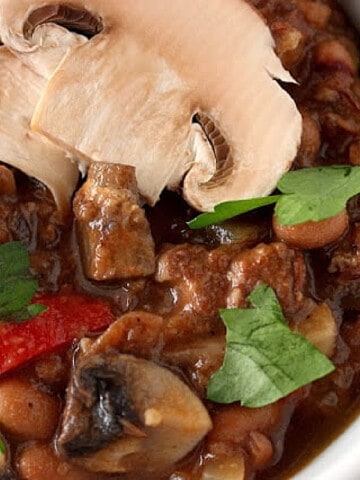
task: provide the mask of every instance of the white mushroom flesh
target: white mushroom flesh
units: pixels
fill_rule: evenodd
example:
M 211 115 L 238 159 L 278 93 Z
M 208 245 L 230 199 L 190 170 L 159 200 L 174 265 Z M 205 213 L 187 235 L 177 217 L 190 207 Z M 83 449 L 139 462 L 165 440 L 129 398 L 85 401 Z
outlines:
M 68 54 L 47 85 L 32 122 L 32 127 L 68 151 L 86 160 L 123 163 L 135 166 L 140 192 L 150 204 L 155 203 L 164 187 L 177 188 L 185 174 L 183 193 L 188 202 L 199 210 L 210 210 L 221 201 L 267 195 L 272 191 L 281 175 L 288 170 L 296 154 L 301 134 L 301 117 L 293 101 L 275 80 L 292 81 L 275 54 L 273 39 L 265 23 L 245 0 L 200 0 L 194 1 L 138 0 L 131 2 L 123 0 L 73 0 L 74 7 L 86 9 L 103 22 L 103 30 L 87 43 Z M 3 0 L 0 9 L 0 34 L 6 44 L 19 51 L 32 51 L 33 47 L 23 35 L 24 25 L 31 11 L 45 5 L 59 5 L 59 0 L 36 1 L 32 0 Z M 210 148 L 200 155 L 192 139 L 192 118 L 199 112 L 205 113 L 217 126 L 229 146 L 231 161 L 223 173 Z
M 37 62 L 38 73 L 29 66 L 16 56 L 4 46 L 0 47 L 1 82 L 0 91 L 0 161 L 17 168 L 28 175 L 37 179 L 44 183 L 52 193 L 60 211 L 64 212 L 69 209 L 70 200 L 78 180 L 79 173 L 76 164 L 71 161 L 63 150 L 37 133 L 30 130 L 30 122 L 36 105 L 47 81 L 46 73 L 53 70 L 64 53 L 64 45 L 61 41 L 61 48 L 52 48 L 42 56 L 41 61 Z M 55 27 L 57 33 L 70 45 L 74 37 L 66 30 Z

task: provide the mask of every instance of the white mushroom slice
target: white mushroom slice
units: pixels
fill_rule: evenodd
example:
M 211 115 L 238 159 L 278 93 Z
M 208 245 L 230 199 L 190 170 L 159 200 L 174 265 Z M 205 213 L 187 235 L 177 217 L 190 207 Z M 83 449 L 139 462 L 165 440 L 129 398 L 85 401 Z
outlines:
M 70 200 L 77 182 L 79 174 L 76 165 L 69 160 L 63 150 L 56 146 L 40 135 L 30 130 L 30 122 L 35 106 L 46 83 L 46 78 L 36 73 L 5 47 L 3 45 L 0 49 L 0 64 L 1 68 L 0 89 L 0 161 L 17 168 L 28 175 L 41 181 L 49 188 L 60 210 L 64 213 L 70 207 Z M 50 64 L 53 65 L 55 50 L 51 52 Z M 46 58 L 42 58 L 44 70 L 46 65 Z
M 31 47 L 30 51 L 24 52 L 19 52 L 13 49 L 13 53 L 19 57 L 29 68 L 47 80 L 54 72 L 68 51 L 74 49 L 78 46 L 83 45 L 87 40 L 87 38 L 78 34 L 71 33 L 63 27 L 53 24 L 44 24 L 38 26 L 34 31 L 30 42 Z
M 292 100 L 275 79 L 289 82 L 293 80 L 273 51 L 274 44 L 270 32 L 262 19 L 245 0 L 152 0 L 105 0 L 72 0 L 72 8 L 87 11 L 95 18 L 101 18 L 103 29 L 84 45 L 67 55 L 47 86 L 32 121 L 32 127 L 62 147 L 86 160 L 124 163 L 136 167 L 139 191 L 151 204 L 155 203 L 164 187 L 179 187 L 185 172 L 184 195 L 198 210 L 210 210 L 220 201 L 266 195 L 272 191 L 281 175 L 289 168 L 296 154 L 301 134 L 301 117 Z M 0 8 L 0 36 L 6 44 L 19 51 L 30 51 L 31 29 L 26 28 L 30 15 L 32 24 L 49 19 L 48 9 L 62 4 L 59 0 L 2 0 Z M 200 112 L 212 121 L 229 147 L 225 169 L 212 148 L 205 148 L 205 153 L 200 154 L 192 136 L 192 120 Z

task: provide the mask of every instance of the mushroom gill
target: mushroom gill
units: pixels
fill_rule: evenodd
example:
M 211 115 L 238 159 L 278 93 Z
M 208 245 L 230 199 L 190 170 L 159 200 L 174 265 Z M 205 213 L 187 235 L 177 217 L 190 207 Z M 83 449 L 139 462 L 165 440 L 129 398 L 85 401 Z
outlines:
M 72 154 L 88 162 L 99 161 L 128 164 L 135 167 L 140 193 L 150 204 L 154 204 L 165 187 L 178 188 L 184 176 L 183 193 L 188 202 L 200 210 L 210 210 L 220 201 L 266 195 L 272 191 L 281 175 L 289 168 L 296 154 L 301 134 L 301 117 L 294 103 L 276 80 L 291 82 L 292 78 L 284 69 L 274 52 L 274 43 L 269 30 L 263 20 L 245 0 L 171 0 L 136 0 L 129 2 L 122 0 L 72 0 L 72 10 L 88 12 L 89 18 L 100 18 L 103 29 L 83 45 L 69 52 L 46 86 L 32 120 L 32 128 Z M 33 36 L 26 38 L 23 32 L 32 35 L 27 23 L 48 21 L 39 14 L 45 8 L 62 6 L 60 0 L 2 0 L 0 15 L 0 35 L 6 45 L 19 52 L 32 51 Z M 214 150 L 203 148 L 198 141 L 194 141 L 192 120 L 200 111 L 213 121 L 231 151 L 232 167 L 217 171 L 219 163 Z

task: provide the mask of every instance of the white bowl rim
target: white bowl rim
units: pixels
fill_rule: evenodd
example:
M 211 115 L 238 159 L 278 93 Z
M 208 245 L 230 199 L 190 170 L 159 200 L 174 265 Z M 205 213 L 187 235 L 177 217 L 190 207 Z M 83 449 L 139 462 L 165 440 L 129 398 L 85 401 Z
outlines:
M 291 478 L 294 480 L 360 480 L 360 416 L 338 437 L 321 453 L 307 466 L 297 474 Z

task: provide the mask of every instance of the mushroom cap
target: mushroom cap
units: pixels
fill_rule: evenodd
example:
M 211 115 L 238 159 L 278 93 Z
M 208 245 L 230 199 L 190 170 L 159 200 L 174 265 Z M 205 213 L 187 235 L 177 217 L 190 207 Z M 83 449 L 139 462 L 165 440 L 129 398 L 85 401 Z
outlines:
M 68 151 L 85 160 L 124 163 L 135 167 L 140 192 L 150 204 L 155 203 L 164 187 L 178 188 L 186 171 L 183 187 L 185 198 L 198 210 L 209 210 L 222 201 L 266 195 L 272 191 L 281 175 L 289 168 L 296 154 L 301 134 L 301 117 L 293 101 L 275 80 L 292 81 L 275 54 L 273 39 L 263 20 L 245 0 L 171 0 L 135 0 L 131 2 L 123 0 L 72 0 L 73 8 L 86 10 L 95 18 L 101 18 L 102 30 L 88 42 L 68 54 L 47 84 L 32 121 L 32 127 Z M 27 28 L 29 16 L 40 23 L 48 18 L 46 7 L 60 5 L 59 0 L 3 0 L 0 9 L 0 36 L 7 45 L 19 51 L 30 50 L 32 28 Z M 226 161 L 215 156 L 214 148 L 201 148 L 201 141 L 194 140 L 193 117 L 200 112 L 212 121 L 229 147 Z M 201 140 L 211 141 L 207 135 Z
M 205 407 L 193 391 L 173 372 L 153 362 L 114 351 L 110 350 L 97 354 L 85 354 L 76 365 L 67 393 L 67 400 L 57 444 L 60 452 L 76 463 L 81 465 L 92 471 L 113 472 L 135 472 L 146 475 L 147 472 L 164 472 L 188 453 L 200 442 L 212 426 L 210 418 Z

